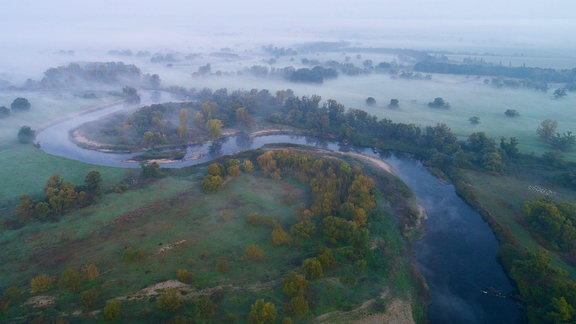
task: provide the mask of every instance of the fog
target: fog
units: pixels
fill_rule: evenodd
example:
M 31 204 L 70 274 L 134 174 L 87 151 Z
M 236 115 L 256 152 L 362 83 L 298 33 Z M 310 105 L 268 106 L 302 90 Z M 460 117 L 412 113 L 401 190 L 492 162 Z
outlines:
M 64 0 L 47 1 L 33 0 L 8 0 L 3 7 L 0 22 L 0 38 L 2 42 L 0 78 L 12 78 L 16 80 L 34 76 L 53 64 L 58 64 L 71 58 L 53 57 L 52 53 L 62 50 L 74 50 L 77 59 L 85 59 L 96 52 L 117 48 L 194 51 L 218 49 L 222 47 L 249 48 L 263 43 L 286 44 L 314 40 L 346 40 L 357 44 L 409 48 L 499 51 L 503 54 L 521 51 L 539 53 L 546 51 L 559 55 L 567 55 L 576 47 L 571 34 L 576 26 L 576 4 L 569 0 L 544 1 L 449 0 L 433 1 L 411 0 L 395 0 L 381 1 L 371 0 L 349 1 L 319 0 L 312 3 L 300 0 L 283 2 L 262 0 L 252 0 L 240 2 L 223 0 L 196 2 L 181 0 L 154 1 L 148 0 L 97 0 L 80 1 Z

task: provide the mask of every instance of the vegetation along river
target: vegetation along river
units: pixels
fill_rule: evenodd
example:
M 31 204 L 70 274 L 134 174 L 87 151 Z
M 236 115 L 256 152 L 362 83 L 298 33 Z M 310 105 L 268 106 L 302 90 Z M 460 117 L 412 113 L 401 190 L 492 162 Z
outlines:
M 457 195 L 453 186 L 442 181 L 432 175 L 416 160 L 392 154 L 376 155 L 371 149 L 346 146 L 339 143 L 304 136 L 284 135 L 265 135 L 253 137 L 240 134 L 204 144 L 189 146 L 185 158 L 181 161 L 162 164 L 162 167 L 178 168 L 207 162 L 220 156 L 246 150 L 259 148 L 267 144 L 279 144 L 284 143 L 305 145 L 337 151 L 351 151 L 380 158 L 392 166 L 399 177 L 410 187 L 429 216 L 424 223 L 425 235 L 414 244 L 415 261 L 429 286 L 431 301 L 428 310 L 429 323 L 514 323 L 520 318 L 521 312 L 517 304 L 506 295 L 514 289 L 496 258 L 498 243 L 493 233 L 482 217 Z M 47 153 L 93 164 L 129 168 L 140 168 L 139 163 L 127 162 L 135 153 L 108 153 L 80 148 L 71 141 L 69 132 L 82 124 L 121 110 L 130 109 L 123 104 L 119 104 L 68 119 L 52 125 L 39 132 L 36 143 Z M 142 104 L 146 104 L 151 99 L 144 99 Z

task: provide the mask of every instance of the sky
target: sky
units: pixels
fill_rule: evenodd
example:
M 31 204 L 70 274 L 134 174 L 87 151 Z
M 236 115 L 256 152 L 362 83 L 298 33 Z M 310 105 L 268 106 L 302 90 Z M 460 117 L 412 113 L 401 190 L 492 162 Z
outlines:
M 486 32 L 492 26 L 510 25 L 515 26 L 514 31 L 522 37 L 528 37 L 535 25 L 556 34 L 569 34 L 568 27 L 574 27 L 576 19 L 576 1 L 570 0 L 433 0 L 325 0 L 305 1 L 301 0 L 281 1 L 253 0 L 236 1 L 222 0 L 201 1 L 181 0 L 21 0 L 4 0 L 4 5 L 0 14 L 0 35 L 4 41 L 14 45 L 36 44 L 40 45 L 79 44 L 88 44 L 93 41 L 94 45 L 118 42 L 135 43 L 149 39 L 164 43 L 178 43 L 178 37 L 184 38 L 188 35 L 236 34 L 263 37 L 267 33 L 271 36 L 300 35 L 304 37 L 325 37 L 328 31 L 340 32 L 350 34 L 355 30 L 375 32 L 379 30 L 404 28 L 416 34 L 420 31 L 424 37 L 428 37 L 430 28 L 436 26 L 464 26 L 466 31 L 479 33 Z
M 320 0 L 310 1 L 298 0 L 284 1 L 250 0 L 239 1 L 221 0 L 200 1 L 188 0 L 4 0 L 0 16 L 0 38 L 3 44 L 0 50 L 23 53 L 30 50 L 87 49 L 186 49 L 249 46 L 260 43 L 288 44 L 311 40 L 326 41 L 344 40 L 363 45 L 370 43 L 379 46 L 427 49 L 439 49 L 443 47 L 470 49 L 485 47 L 517 48 L 528 47 L 569 51 L 576 47 L 572 33 L 576 28 L 576 1 L 570 0 L 361 0 Z

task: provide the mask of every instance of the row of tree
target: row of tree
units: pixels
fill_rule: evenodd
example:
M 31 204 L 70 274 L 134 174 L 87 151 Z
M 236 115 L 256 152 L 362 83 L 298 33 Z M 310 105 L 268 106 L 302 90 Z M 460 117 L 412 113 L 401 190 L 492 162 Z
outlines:
M 14 99 L 12 103 L 10 105 L 10 109 L 5 106 L 0 106 L 0 119 L 2 118 L 6 118 L 10 116 L 11 112 L 18 112 L 30 110 L 31 106 L 30 102 L 26 98 L 18 97 L 19 98 Z
M 44 197 L 38 200 L 34 199 L 28 195 L 19 196 L 20 204 L 16 206 L 16 213 L 21 224 L 25 224 L 33 220 L 44 221 L 59 215 L 63 215 L 77 208 L 86 206 L 92 203 L 98 198 L 101 193 L 102 187 L 102 178 L 99 172 L 95 171 L 90 171 L 85 177 L 84 184 L 79 186 L 75 185 L 69 181 L 65 181 L 59 174 L 52 175 L 47 181 L 44 188 Z

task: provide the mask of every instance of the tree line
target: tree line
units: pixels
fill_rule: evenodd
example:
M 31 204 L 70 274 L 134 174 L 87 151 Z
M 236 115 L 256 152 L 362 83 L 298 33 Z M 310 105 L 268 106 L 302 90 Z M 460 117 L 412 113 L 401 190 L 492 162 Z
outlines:
M 98 171 L 90 171 L 85 177 L 83 185 L 78 186 L 69 181 L 64 180 L 59 174 L 52 175 L 46 182 L 44 189 L 44 196 L 40 199 L 35 199 L 28 195 L 21 195 L 19 198 L 20 202 L 15 208 L 19 223 L 23 225 L 33 220 L 42 221 L 46 221 L 79 208 L 87 206 L 94 202 L 100 196 L 102 189 L 102 177 Z

